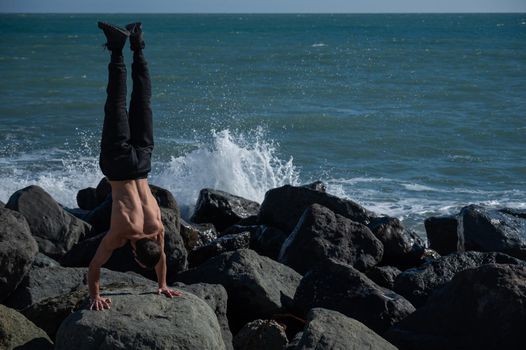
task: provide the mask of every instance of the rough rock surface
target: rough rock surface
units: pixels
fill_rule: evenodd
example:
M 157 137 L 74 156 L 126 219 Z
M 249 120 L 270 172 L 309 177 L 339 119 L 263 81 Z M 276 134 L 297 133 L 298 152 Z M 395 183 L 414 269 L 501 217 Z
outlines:
M 201 264 L 207 260 L 224 252 L 237 250 L 238 249 L 249 248 L 251 239 L 250 232 L 245 232 L 243 233 L 223 236 L 207 244 L 195 249 L 189 253 L 188 258 L 189 267 L 194 267 Z
M 504 209 L 498 210 L 489 210 L 479 206 L 471 205 L 462 209 L 460 213 L 461 221 L 460 225 L 461 229 L 461 233 L 464 237 L 464 250 L 471 250 L 489 252 L 502 252 L 520 259 L 526 260 L 526 218 L 517 210 Z
M 83 309 L 74 313 L 64 320 L 57 333 L 56 342 L 56 350 L 66 350 L 75 349 L 79 350 L 104 349 L 158 349 L 221 350 L 225 348 L 217 319 L 212 309 L 201 299 L 190 293 L 185 293 L 180 297 L 170 299 L 156 294 L 147 289 L 138 287 L 117 287 L 106 290 L 102 295 L 112 297 L 112 308 L 103 312 L 99 312 Z
M 253 235 L 251 242 L 251 248 L 257 252 L 261 255 L 266 256 L 274 260 L 278 260 L 279 254 L 282 246 L 286 239 L 288 238 L 289 234 L 277 228 L 272 227 L 264 225 L 260 225 Z
M 253 201 L 221 191 L 206 188 L 200 191 L 196 206 L 191 221 L 198 223 L 212 223 L 220 232 L 243 219 L 258 213 L 260 205 Z
M 524 348 L 524 325 L 526 325 L 526 265 L 489 264 L 460 272 L 447 284 L 432 295 L 424 306 L 390 329 L 384 336 L 402 349 L 414 350 L 419 349 L 435 350 L 442 349 L 485 349 L 492 350 Z
M 37 186 L 30 186 L 13 193 L 5 207 L 7 208 L 18 211 L 26 218 L 32 234 L 37 242 L 41 252 L 53 258 L 60 258 L 75 244 L 89 233 L 91 229 L 90 225 L 65 211 L 50 195 L 41 188 Z
M 342 199 L 332 195 L 322 192 L 304 187 L 298 187 L 286 185 L 281 187 L 269 190 L 266 194 L 259 212 L 259 223 L 274 227 L 279 228 L 286 232 L 291 232 L 307 207 L 317 203 L 328 208 L 334 212 L 347 218 L 366 225 L 375 214 L 367 210 L 358 204 L 350 200 Z
M 454 253 L 428 262 L 417 268 L 410 269 L 403 272 L 397 276 L 393 290 L 402 295 L 410 301 L 417 307 L 424 305 L 428 297 L 433 291 L 448 282 L 459 272 L 468 269 L 491 263 L 522 264 L 526 264 L 517 259 L 501 253 L 463 252 L 465 253 Z
M 405 228 L 398 219 L 386 216 L 383 216 L 372 219 L 368 226 L 374 235 L 382 242 L 384 249 L 382 264 L 395 266 L 403 269 L 417 265 L 419 263 L 425 249 L 425 243 L 413 232 L 405 229 Z
M 15 290 L 29 270 L 38 251 L 38 246 L 35 240 L 32 236 L 27 221 L 20 213 L 4 208 L 0 208 L 0 302 Z
M 319 180 L 308 184 L 303 185 L 300 187 L 307 188 L 313 190 L 315 190 L 321 192 L 326 192 L 326 184 Z
M 268 318 L 276 313 L 282 312 L 290 303 L 301 278 L 299 274 L 290 268 L 265 257 L 260 256 L 255 252 L 246 248 L 232 252 L 224 253 L 208 260 L 198 267 L 178 274 L 177 280 L 189 284 L 202 282 L 223 285 L 228 293 L 228 311 L 231 329 L 235 333 L 245 324 L 255 319 L 262 318 Z
M 430 248 L 442 255 L 447 255 L 458 251 L 462 251 L 464 246 L 464 239 L 463 235 L 458 235 L 457 229 L 459 221 L 457 216 L 449 216 L 433 217 L 427 218 L 424 222 L 429 245 Z
M 300 350 L 361 350 L 365 349 L 384 350 L 396 350 L 396 347 L 391 344 L 360 322 L 354 319 L 348 317 L 336 311 L 319 308 L 313 308 L 308 315 L 307 325 L 295 349 Z
M 333 260 L 327 260 L 305 275 L 297 289 L 294 298 L 294 304 L 300 313 L 305 315 L 311 308 L 320 307 L 338 311 L 349 317 L 356 319 L 380 334 L 397 322 L 404 318 L 415 310 L 412 304 L 401 296 L 390 290 L 380 287 L 353 267 Z
M 97 198 L 96 189 L 91 187 L 90 187 L 79 190 L 77 193 L 76 199 L 78 207 L 85 210 L 91 210 L 95 208 L 100 204 Z
M 55 260 L 41 253 L 37 253 L 33 262 L 32 268 L 51 267 L 56 267 L 61 265 Z
M 389 289 L 393 290 L 396 277 L 402 272 L 398 268 L 391 266 L 375 266 L 366 272 L 366 276 L 374 282 L 380 286 Z
M 306 209 L 295 228 L 282 246 L 279 257 L 279 261 L 291 267 L 299 273 L 304 274 L 325 259 L 330 258 L 352 265 L 359 270 L 363 271 L 377 264 L 382 259 L 383 247 L 381 243 L 366 226 L 348 219 L 333 212 L 329 209 L 318 204 L 314 204 Z
M 218 235 L 216 230 L 213 224 L 199 224 L 189 223 L 181 219 L 180 229 L 180 233 L 183 238 L 184 244 L 188 252 L 189 252 L 195 248 L 200 247 L 211 242 L 216 239 Z
M 280 350 L 285 349 L 288 343 L 288 340 L 283 326 L 272 320 L 264 320 L 258 319 L 247 324 L 237 333 L 234 339 L 234 349 L 239 350 Z
M 0 304 L 0 349 L 10 350 L 12 349 L 53 350 L 53 344 L 45 332 L 36 326 L 17 311 L 6 307 Z

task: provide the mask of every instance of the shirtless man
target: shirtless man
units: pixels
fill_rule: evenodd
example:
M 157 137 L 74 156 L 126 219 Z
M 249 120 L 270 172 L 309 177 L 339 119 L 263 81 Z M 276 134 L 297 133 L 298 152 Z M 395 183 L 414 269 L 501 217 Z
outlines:
M 90 309 L 95 310 L 109 309 L 112 301 L 99 295 L 100 270 L 115 250 L 130 242 L 136 262 L 143 268 L 154 268 L 158 279 L 158 294 L 163 294 L 168 297 L 181 296 L 180 292 L 169 289 L 166 283 L 166 257 L 164 251 L 164 231 L 159 207 L 149 188 L 147 176 L 151 169 L 151 154 L 154 146 L 153 138 L 152 112 L 150 107 L 151 85 L 147 64 L 142 52 L 144 44 L 140 22 L 127 25 L 125 29 L 99 21 L 98 26 L 103 30 L 107 40 L 106 47 L 111 53 L 111 60 L 108 67 L 109 72 L 100 158 L 100 166 L 103 173 L 108 179 L 111 185 L 113 199 L 110 228 L 100 244 L 89 266 L 88 283 L 90 298 Z M 128 36 L 133 54 L 132 74 L 133 88 L 128 114 L 126 110 L 126 71 L 122 51 Z

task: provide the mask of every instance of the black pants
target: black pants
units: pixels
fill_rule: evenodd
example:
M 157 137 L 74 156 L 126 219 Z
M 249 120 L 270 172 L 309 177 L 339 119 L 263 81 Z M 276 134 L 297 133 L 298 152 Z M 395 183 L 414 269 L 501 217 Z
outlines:
M 133 58 L 132 71 L 133 89 L 128 113 L 126 109 L 126 69 L 122 54 L 113 53 L 108 67 L 109 73 L 107 89 L 107 98 L 104 109 L 105 115 L 102 133 L 101 148 L 99 164 L 103 173 L 111 181 L 126 180 L 146 178 L 151 169 L 151 155 L 154 147 L 153 136 L 152 113 L 150 104 L 151 94 L 151 83 L 147 64 L 141 51 L 136 51 Z

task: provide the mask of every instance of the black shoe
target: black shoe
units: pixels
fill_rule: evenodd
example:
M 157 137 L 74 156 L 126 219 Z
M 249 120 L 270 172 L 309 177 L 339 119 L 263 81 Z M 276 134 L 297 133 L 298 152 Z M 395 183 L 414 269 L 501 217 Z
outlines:
M 134 22 L 136 23 L 131 23 L 127 25 L 126 24 L 126 28 L 130 33 L 130 47 L 132 51 L 140 50 L 144 49 L 145 45 L 145 43 L 143 37 L 142 26 L 141 22 Z
M 130 32 L 127 30 L 111 24 L 103 22 L 98 22 L 98 27 L 103 30 L 107 40 L 107 42 L 105 45 L 108 50 L 113 51 L 122 51 L 125 44 L 126 40 L 130 35 Z

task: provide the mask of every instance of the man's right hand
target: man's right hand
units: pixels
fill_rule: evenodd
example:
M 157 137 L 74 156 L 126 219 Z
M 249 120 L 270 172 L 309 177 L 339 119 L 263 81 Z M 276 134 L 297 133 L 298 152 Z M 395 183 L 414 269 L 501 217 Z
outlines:
M 102 311 L 102 310 L 106 309 L 110 309 L 111 305 L 111 299 L 109 298 L 103 298 L 99 296 L 98 296 L 94 298 L 90 298 L 90 310 Z

